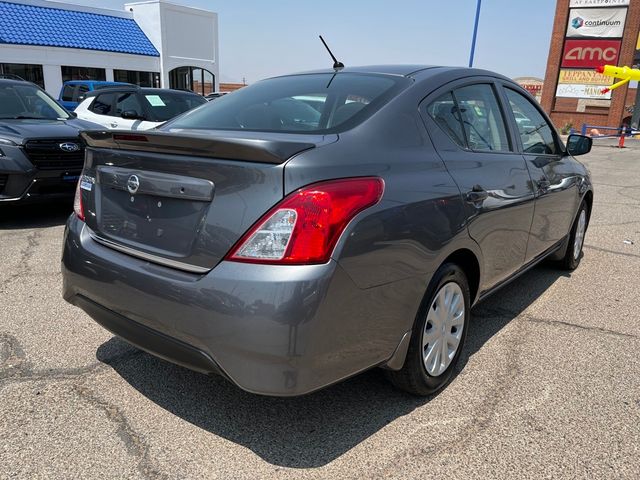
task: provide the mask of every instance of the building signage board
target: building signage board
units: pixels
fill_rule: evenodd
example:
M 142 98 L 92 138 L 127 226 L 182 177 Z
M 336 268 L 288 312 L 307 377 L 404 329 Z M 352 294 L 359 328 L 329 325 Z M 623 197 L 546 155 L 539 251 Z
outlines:
M 599 86 L 606 85 L 610 85 L 614 83 L 614 79 L 599 73 L 593 70 L 585 70 L 561 69 L 560 72 L 558 82 L 560 84 L 572 84 L 595 85 Z
M 611 99 L 611 90 L 604 95 L 601 91 L 610 85 L 596 85 L 574 84 L 558 84 L 556 93 L 556 97 L 577 98 L 604 99 Z
M 564 47 L 561 66 L 575 68 L 595 68 L 604 64 L 617 65 L 621 47 L 621 40 L 575 40 L 567 39 Z
M 578 8 L 570 10 L 569 19 L 567 29 L 567 37 L 588 37 L 611 38 L 619 38 L 623 36 L 627 10 L 627 8 Z
M 570 8 L 583 7 L 606 7 L 627 6 L 630 4 L 630 0 L 570 0 Z

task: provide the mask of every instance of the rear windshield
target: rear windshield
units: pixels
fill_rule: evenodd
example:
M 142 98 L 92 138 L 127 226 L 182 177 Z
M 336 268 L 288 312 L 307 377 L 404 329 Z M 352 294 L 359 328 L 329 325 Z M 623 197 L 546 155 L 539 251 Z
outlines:
M 370 116 L 409 82 L 406 78 L 354 73 L 310 74 L 275 78 L 262 81 L 219 98 L 205 106 L 168 123 L 167 128 L 241 130 L 282 132 L 333 133 L 352 128 Z
M 204 97 L 190 93 L 172 92 L 143 92 L 143 97 L 156 120 L 163 122 L 175 117 L 185 112 L 203 104 L 208 103 Z

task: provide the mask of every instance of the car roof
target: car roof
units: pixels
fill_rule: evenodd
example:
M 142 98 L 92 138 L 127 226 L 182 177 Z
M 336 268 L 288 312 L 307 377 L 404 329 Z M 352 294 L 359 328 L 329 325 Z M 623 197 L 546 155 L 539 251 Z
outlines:
M 77 84 L 100 84 L 119 85 L 123 85 L 127 83 L 125 82 L 106 81 L 92 80 L 72 80 L 68 81 L 65 81 L 64 84 L 74 85 Z
M 283 76 L 314 74 L 357 73 L 361 74 L 384 75 L 411 77 L 420 80 L 437 75 L 443 74 L 451 79 L 451 80 L 467 76 L 490 76 L 502 79 L 513 83 L 512 80 L 500 74 L 486 70 L 481 69 L 453 66 L 446 66 L 414 64 L 398 65 L 390 64 L 392 65 L 374 65 L 345 67 L 337 70 L 331 68 L 308 71 Z
M 38 85 L 23 79 L 5 78 L 3 78 L 1 74 L 0 77 L 0 84 L 5 85 L 9 84 L 10 85 L 31 85 L 35 86 L 39 88 Z
M 0 78 L 0 84 L 15 84 L 22 85 L 20 84 L 30 83 L 28 82 L 19 80 L 11 79 Z
M 351 66 L 342 68 L 338 70 L 339 72 L 350 73 L 359 73 L 380 74 L 402 76 L 409 76 L 414 73 L 419 71 L 437 67 L 429 65 L 411 64 L 392 64 L 388 65 L 379 65 Z M 322 69 L 294 73 L 293 75 L 326 73 L 331 74 L 335 73 L 337 71 L 331 68 Z

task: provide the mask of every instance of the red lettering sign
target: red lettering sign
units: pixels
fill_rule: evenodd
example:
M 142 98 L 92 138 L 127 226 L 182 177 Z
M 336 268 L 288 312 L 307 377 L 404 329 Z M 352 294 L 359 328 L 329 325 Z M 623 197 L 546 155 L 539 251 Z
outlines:
M 617 65 L 621 46 L 621 41 L 617 40 L 573 40 L 567 39 L 565 42 L 561 67 L 580 68 L 594 68 L 606 64 L 613 65 Z

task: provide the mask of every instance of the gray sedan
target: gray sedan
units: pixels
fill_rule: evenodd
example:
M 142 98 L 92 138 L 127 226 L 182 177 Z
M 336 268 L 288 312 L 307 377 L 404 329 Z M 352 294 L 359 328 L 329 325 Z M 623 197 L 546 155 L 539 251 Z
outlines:
M 512 81 L 492 72 L 474 69 L 416 66 L 374 66 L 312 72 L 267 79 L 189 112 L 150 132 L 93 131 L 82 134 L 88 149 L 72 215 L 67 224 L 63 253 L 64 299 L 82 308 L 101 325 L 141 349 L 199 372 L 222 375 L 243 389 L 259 394 L 283 396 L 306 394 L 373 367 L 383 367 L 394 385 L 416 395 L 430 395 L 444 386 L 451 378 L 464 345 L 472 306 L 518 275 L 548 257 L 567 270 L 577 268 L 594 197 L 588 171 L 573 156 L 589 152 L 591 139 L 573 135 L 565 145 L 534 98 Z

